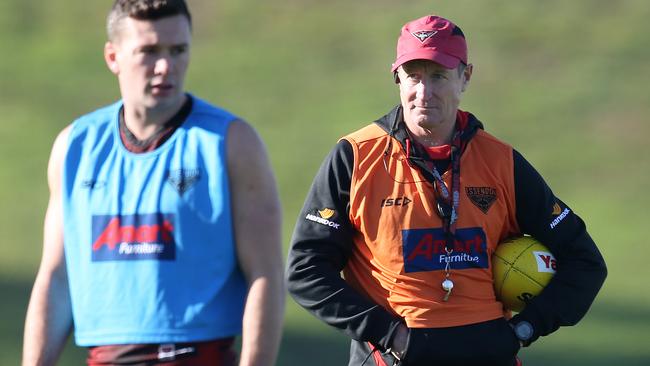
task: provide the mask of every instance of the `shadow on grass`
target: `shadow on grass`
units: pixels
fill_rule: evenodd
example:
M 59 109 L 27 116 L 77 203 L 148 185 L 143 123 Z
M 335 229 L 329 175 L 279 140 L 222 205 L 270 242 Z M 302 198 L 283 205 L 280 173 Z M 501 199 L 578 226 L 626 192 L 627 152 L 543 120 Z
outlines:
M 348 341 L 343 334 L 331 329 L 307 332 L 287 327 L 285 331 L 277 365 L 295 366 L 308 365 L 318 366 L 347 365 Z M 611 337 L 611 349 L 596 349 L 592 352 L 570 350 L 565 347 L 532 347 L 524 352 L 523 357 L 525 366 L 558 365 L 569 365 L 574 366 L 589 365 L 593 366 L 618 365 L 633 366 L 650 365 L 650 353 L 631 355 L 621 354 L 617 350 L 616 334 L 606 334 L 609 329 L 601 329 L 605 336 Z M 0 313 L 2 317 L 0 324 L 0 365 L 19 365 L 20 361 L 24 317 L 31 287 L 31 282 L 0 279 L 0 292 L 2 296 L 0 303 Z M 641 308 L 623 304 L 601 303 L 589 317 L 591 321 L 611 321 L 622 322 L 621 329 L 634 325 L 638 326 L 638 320 L 650 319 L 650 309 Z M 85 349 L 74 346 L 70 340 L 60 360 L 59 365 L 84 365 Z M 639 347 L 646 350 L 646 340 L 638 339 Z
M 626 366 L 646 366 L 650 365 L 650 361 L 649 357 L 625 355 L 616 355 L 614 351 L 610 354 L 604 356 L 600 354 L 595 355 L 591 354 L 568 352 L 547 352 L 543 353 L 533 350 L 524 357 L 522 357 L 524 366 L 547 366 L 551 365 L 562 366 L 609 366 L 613 365 Z
M 278 359 L 277 365 L 295 366 L 302 365 L 347 365 L 349 350 L 349 341 L 343 334 L 333 330 L 324 332 L 327 334 L 306 334 L 289 329 L 285 329 Z
M 32 281 L 11 281 L 0 278 L 0 294 L 2 294 L 2 300 L 0 300 L 0 365 L 19 365 L 21 361 L 24 320 L 32 285 Z M 75 346 L 70 338 L 66 348 L 59 361 L 58 365 L 82 365 L 85 361 L 85 350 Z

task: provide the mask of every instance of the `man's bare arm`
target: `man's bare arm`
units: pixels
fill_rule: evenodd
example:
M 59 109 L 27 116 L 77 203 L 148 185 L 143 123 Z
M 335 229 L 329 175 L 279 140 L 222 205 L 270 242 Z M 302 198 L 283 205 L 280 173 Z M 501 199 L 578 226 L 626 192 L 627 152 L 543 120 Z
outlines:
M 48 181 L 50 192 L 50 196 L 44 224 L 44 234 L 42 258 L 31 296 L 26 316 L 23 345 L 23 366 L 42 365 L 54 365 L 58 358 L 72 329 L 72 314 L 64 254 L 63 241 L 62 176 L 62 168 L 70 127 L 61 132 L 54 143 L 48 167 Z
M 249 287 L 243 322 L 243 335 L 240 365 L 271 365 L 275 363 L 282 332 L 285 298 L 281 244 L 281 222 L 282 214 L 275 179 L 263 143 L 252 127 L 242 121 L 237 121 L 230 126 L 227 142 L 227 150 L 236 246 L 239 263 L 247 280 Z

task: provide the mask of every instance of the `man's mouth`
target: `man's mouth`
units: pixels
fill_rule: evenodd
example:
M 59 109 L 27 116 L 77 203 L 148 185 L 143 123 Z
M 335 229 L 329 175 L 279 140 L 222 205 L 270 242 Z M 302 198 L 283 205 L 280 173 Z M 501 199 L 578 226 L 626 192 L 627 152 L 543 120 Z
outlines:
M 151 87 L 152 93 L 156 94 L 157 93 L 165 93 L 171 91 L 174 87 L 175 86 L 171 83 L 155 83 L 157 84 L 152 84 Z

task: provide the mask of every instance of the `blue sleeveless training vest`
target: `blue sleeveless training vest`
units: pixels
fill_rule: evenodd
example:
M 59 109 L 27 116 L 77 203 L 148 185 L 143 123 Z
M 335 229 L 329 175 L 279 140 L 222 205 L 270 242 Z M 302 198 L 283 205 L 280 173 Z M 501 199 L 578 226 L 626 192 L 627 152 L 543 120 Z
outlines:
M 70 134 L 63 172 L 63 195 L 65 252 L 72 304 L 76 343 L 81 346 L 117 344 L 182 342 L 216 339 L 240 334 L 247 285 L 236 261 L 225 145 L 228 125 L 237 117 L 193 97 L 193 108 L 185 122 L 155 151 L 139 154 L 130 153 L 123 145 L 119 135 L 118 115 L 122 102 L 116 103 L 75 120 Z

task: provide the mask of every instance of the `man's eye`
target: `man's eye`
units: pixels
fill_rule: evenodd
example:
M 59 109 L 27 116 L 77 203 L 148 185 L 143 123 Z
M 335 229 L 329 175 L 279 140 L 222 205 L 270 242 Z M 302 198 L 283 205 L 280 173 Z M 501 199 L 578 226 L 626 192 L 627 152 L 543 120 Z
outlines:
M 174 55 L 179 55 L 185 53 L 187 50 L 187 46 L 176 46 L 171 49 L 171 53 Z
M 140 53 L 147 54 L 155 54 L 153 53 L 157 52 L 156 48 L 152 47 L 143 47 L 140 49 Z

